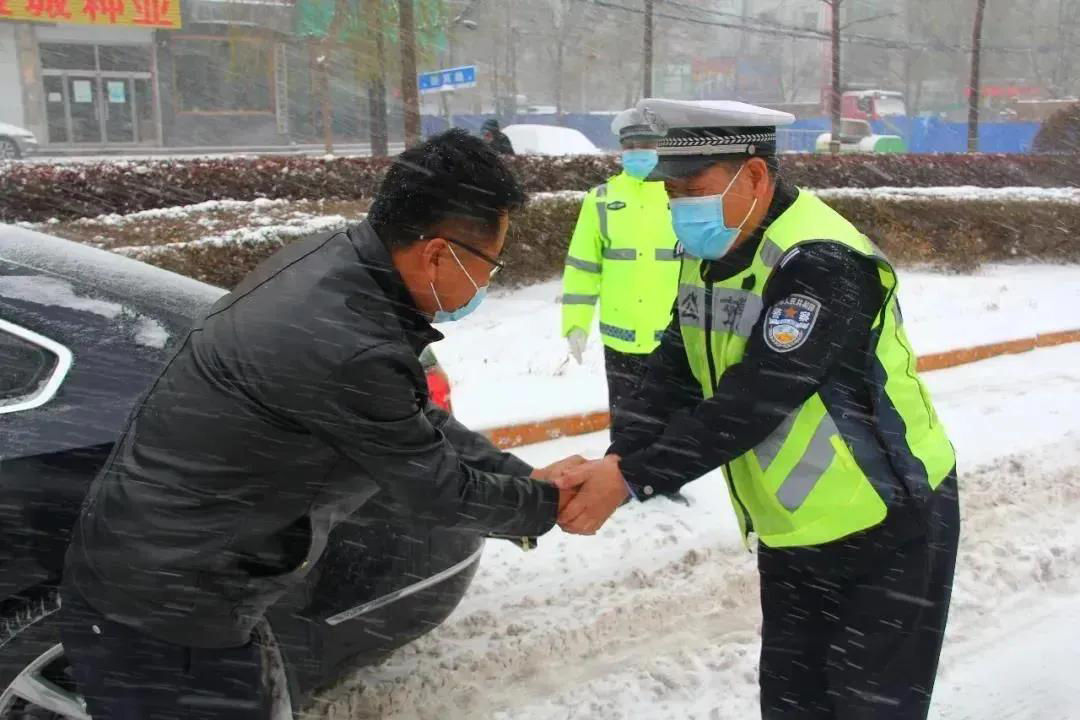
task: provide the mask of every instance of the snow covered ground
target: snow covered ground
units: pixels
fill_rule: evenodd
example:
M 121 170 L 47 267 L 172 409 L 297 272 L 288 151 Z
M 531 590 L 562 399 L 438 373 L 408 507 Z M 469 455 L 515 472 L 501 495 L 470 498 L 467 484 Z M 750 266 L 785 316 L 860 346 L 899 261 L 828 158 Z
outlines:
M 689 507 L 662 499 L 621 509 L 596 538 L 571 537 L 556 530 L 543 538 L 538 550 L 525 554 L 509 543 L 490 542 L 471 592 L 447 623 L 378 667 L 364 670 L 330 694 L 325 714 L 331 718 L 547 720 L 551 718 L 625 719 L 698 718 L 709 720 L 756 717 L 756 661 L 760 623 L 754 558 L 740 543 L 721 479 L 709 475 L 687 486 Z M 964 531 L 952 613 L 932 715 L 943 720 L 1064 720 L 1077 717 L 1075 697 L 1080 687 L 1074 668 L 1080 656 L 1080 412 L 1080 347 L 1073 344 L 927 374 L 927 379 L 960 457 Z M 604 451 L 607 436 L 600 433 L 523 448 L 521 456 L 538 465 L 577 451 L 594 456 Z M 995 287 L 1006 282 L 1002 270 L 989 270 L 985 279 Z M 1019 296 L 1025 283 L 1013 278 L 1008 291 Z M 1045 268 L 1041 286 L 1049 292 L 1053 275 Z M 959 313 L 963 327 L 973 326 L 970 313 Z
M 554 281 L 511 292 L 495 292 L 472 317 L 446 327 L 447 339 L 434 347 L 453 382 L 455 413 L 472 428 L 490 428 L 607 408 L 601 343 L 594 327 L 582 367 L 571 360 L 560 332 L 560 282 Z M 1080 306 L 1080 266 L 1037 264 L 987 265 L 971 276 L 901 269 L 901 302 L 912 343 L 919 354 L 927 354 L 1080 327 L 1080 318 L 1071 310 Z

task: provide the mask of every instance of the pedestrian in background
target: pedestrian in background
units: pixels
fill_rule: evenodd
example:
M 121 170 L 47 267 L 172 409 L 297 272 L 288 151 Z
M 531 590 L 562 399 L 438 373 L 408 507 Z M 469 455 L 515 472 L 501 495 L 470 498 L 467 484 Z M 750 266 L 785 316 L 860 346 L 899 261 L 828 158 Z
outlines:
M 502 155 L 516 155 L 511 140 L 501 131 L 499 121 L 491 117 L 485 121 L 482 127 L 482 137 L 496 152 Z
M 616 115 L 611 130 L 619 136 L 623 171 L 588 192 L 582 205 L 567 257 L 563 280 L 562 332 L 577 363 L 581 363 L 597 304 L 600 308 L 600 335 L 605 348 L 604 353 L 613 432 L 625 422 L 618 408 L 622 400 L 636 388 L 644 374 L 646 358 L 656 347 L 669 322 L 677 289 L 679 266 L 675 252 L 676 239 L 672 228 L 668 200 L 663 183 L 646 179 L 658 162 L 657 144 L 662 134 L 645 122 L 638 110 L 630 109 Z

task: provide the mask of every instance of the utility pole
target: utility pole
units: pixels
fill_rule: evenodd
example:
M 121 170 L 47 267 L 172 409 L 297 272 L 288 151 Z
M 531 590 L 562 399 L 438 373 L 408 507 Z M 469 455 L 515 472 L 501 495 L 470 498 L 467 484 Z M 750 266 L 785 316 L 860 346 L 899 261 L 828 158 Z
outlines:
M 972 46 L 971 71 L 969 86 L 968 148 L 968 152 L 974 153 L 978 151 L 978 138 L 980 91 L 980 64 L 982 29 L 986 0 L 976 0 L 976 12 L 974 24 Z
M 653 57 L 654 0 L 645 0 L 644 27 L 644 35 L 643 92 L 643 97 L 652 97 Z
M 840 154 L 841 144 L 840 140 L 841 118 L 841 85 L 840 62 L 840 8 L 842 0 L 826 0 L 831 9 L 831 91 L 830 95 L 831 115 L 831 130 L 830 153 L 834 155 Z
M 421 135 L 416 63 L 416 45 L 413 0 L 398 0 L 399 16 L 399 31 L 401 46 L 401 86 L 404 109 L 404 139 L 407 148 L 419 143 Z

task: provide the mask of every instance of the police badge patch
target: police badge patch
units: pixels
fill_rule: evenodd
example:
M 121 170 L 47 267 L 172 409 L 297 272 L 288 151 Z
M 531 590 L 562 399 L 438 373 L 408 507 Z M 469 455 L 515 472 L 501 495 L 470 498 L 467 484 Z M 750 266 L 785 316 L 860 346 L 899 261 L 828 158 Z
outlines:
M 767 313 L 763 329 L 765 341 L 768 347 L 777 352 L 782 353 L 793 351 L 805 343 L 815 324 L 821 308 L 820 302 L 802 294 L 794 294 L 771 306 Z

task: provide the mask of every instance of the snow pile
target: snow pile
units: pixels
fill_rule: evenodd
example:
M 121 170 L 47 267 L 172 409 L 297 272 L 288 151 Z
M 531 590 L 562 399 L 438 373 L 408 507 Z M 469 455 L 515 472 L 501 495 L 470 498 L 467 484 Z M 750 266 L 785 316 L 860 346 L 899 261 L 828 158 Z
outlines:
M 453 381 L 455 413 L 472 427 L 490 428 L 606 409 L 607 401 L 602 345 L 594 324 L 582 367 L 571 359 L 561 332 L 560 282 L 551 281 L 512 292 L 495 292 L 473 315 L 444 329 L 448 338 L 433 348 Z M 1024 265 L 987 265 L 972 275 L 954 275 L 937 272 L 906 270 L 900 274 L 900 295 L 908 334 L 917 352 L 929 354 L 1080 327 L 1080 318 L 1063 309 L 1080 307 L 1080 266 Z
M 559 201 L 570 201 L 581 202 L 587 194 L 586 191 L 568 190 L 563 191 L 547 192 L 542 192 L 530 193 L 529 198 L 530 202 Z
M 254 212 L 288 204 L 293 201 L 286 199 L 278 199 L 260 198 L 249 201 L 227 199 L 223 200 L 212 200 L 194 204 L 146 210 L 125 214 L 107 214 L 76 220 L 77 224 L 121 225 L 126 223 L 167 219 L 178 220 L 201 214 L 226 211 Z
M 756 717 L 756 666 L 760 617 L 754 556 L 742 547 L 721 478 L 709 475 L 686 487 L 689 507 L 665 500 L 624 507 L 594 538 L 570 537 L 557 530 L 541 539 L 539 550 L 526 554 L 506 542 L 490 542 L 470 593 L 444 626 L 395 654 L 381 666 L 363 669 L 329 694 L 324 716 L 338 720 L 353 717 L 530 720 L 564 717 L 615 719 Z M 1078 684 L 1073 669 L 1080 633 L 1077 571 L 1080 567 L 1080 419 L 1074 400 L 1080 392 L 1080 347 L 1066 346 L 929 374 L 927 379 L 960 456 L 964 533 L 949 630 L 936 695 L 935 716 L 955 720 L 1007 717 L 1016 720 L 1071 717 Z M 523 449 L 522 456 L 539 465 L 579 450 L 596 456 L 607 444 L 601 433 Z
M 1023 187 L 986 188 L 971 186 L 950 187 L 891 187 L 869 188 L 835 188 L 807 189 L 825 200 L 836 199 L 888 200 L 901 201 L 924 200 L 946 200 L 960 202 L 1046 202 L 1064 204 L 1080 204 L 1080 188 L 1071 187 L 1049 188 L 1027 186 Z M 579 201 L 585 197 L 585 191 L 534 192 L 530 197 L 534 201 L 554 199 Z
M 314 234 L 344 229 L 351 222 L 340 215 L 315 216 L 304 214 L 298 214 L 283 223 L 277 223 L 266 217 L 254 227 L 247 227 L 229 231 L 225 233 L 186 242 L 178 242 L 152 245 L 129 246 L 113 248 L 112 252 L 142 260 L 179 249 L 206 247 L 226 247 L 236 245 L 256 245 L 268 243 L 280 243 Z
M 970 186 L 959 186 L 955 187 L 893 187 L 863 188 L 831 188 L 811 190 L 824 200 L 835 199 L 891 200 L 898 201 L 929 200 L 946 200 L 958 202 L 1046 202 L 1064 204 L 1080 204 L 1080 188 L 1070 187 L 1050 188 L 1025 186 L 1018 187 L 989 188 Z

